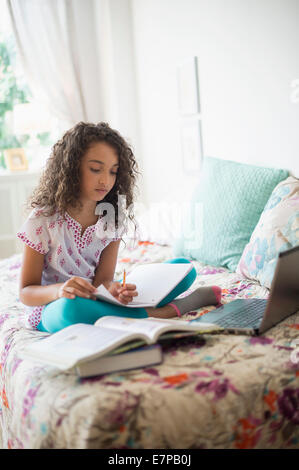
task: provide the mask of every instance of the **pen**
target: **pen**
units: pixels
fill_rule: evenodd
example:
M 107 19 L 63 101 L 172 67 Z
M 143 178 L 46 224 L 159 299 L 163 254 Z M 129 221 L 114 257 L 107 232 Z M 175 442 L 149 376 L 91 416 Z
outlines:
M 123 276 L 122 287 L 125 287 L 126 275 L 126 270 L 124 270 Z

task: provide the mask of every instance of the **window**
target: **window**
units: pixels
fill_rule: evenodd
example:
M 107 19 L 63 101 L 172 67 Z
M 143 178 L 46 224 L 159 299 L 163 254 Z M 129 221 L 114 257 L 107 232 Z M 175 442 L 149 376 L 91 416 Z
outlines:
M 47 109 L 40 103 L 36 103 L 32 93 L 24 75 L 16 46 L 16 44 L 5 0 L 0 0 L 0 171 L 6 171 L 7 165 L 4 156 L 4 151 L 13 148 L 19 148 L 23 149 L 28 161 L 29 169 L 38 169 L 43 166 L 50 153 L 51 148 L 61 135 L 64 130 L 63 125 L 56 117 L 51 115 Z

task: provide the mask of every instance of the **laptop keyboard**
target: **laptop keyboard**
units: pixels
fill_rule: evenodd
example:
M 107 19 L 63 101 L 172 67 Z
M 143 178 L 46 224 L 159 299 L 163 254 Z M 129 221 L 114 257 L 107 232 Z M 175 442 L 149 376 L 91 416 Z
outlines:
M 252 302 L 247 306 L 243 305 L 240 309 L 236 309 L 233 313 L 227 314 L 217 320 L 217 324 L 225 328 L 233 327 L 250 328 L 258 328 L 260 324 L 266 306 L 267 300 L 261 302 L 262 299 L 258 299 L 258 302 Z

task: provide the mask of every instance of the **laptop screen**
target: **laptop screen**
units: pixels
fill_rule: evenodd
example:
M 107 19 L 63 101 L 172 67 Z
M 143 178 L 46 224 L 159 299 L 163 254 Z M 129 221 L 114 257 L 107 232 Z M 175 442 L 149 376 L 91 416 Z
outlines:
M 260 332 L 261 332 L 269 328 L 295 312 L 299 311 L 299 246 L 280 253 L 278 258 L 269 296 L 268 302 L 263 321 L 260 326 Z

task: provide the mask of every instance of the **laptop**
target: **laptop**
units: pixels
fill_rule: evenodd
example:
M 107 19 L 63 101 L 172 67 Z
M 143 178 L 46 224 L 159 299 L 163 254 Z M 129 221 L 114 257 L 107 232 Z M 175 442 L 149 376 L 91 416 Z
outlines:
M 256 298 L 246 299 L 238 299 L 230 302 L 204 315 L 195 321 L 212 323 L 223 328 L 227 333 L 257 335 L 261 334 L 286 318 L 299 310 L 299 246 L 279 253 L 268 299 L 260 299 Z

